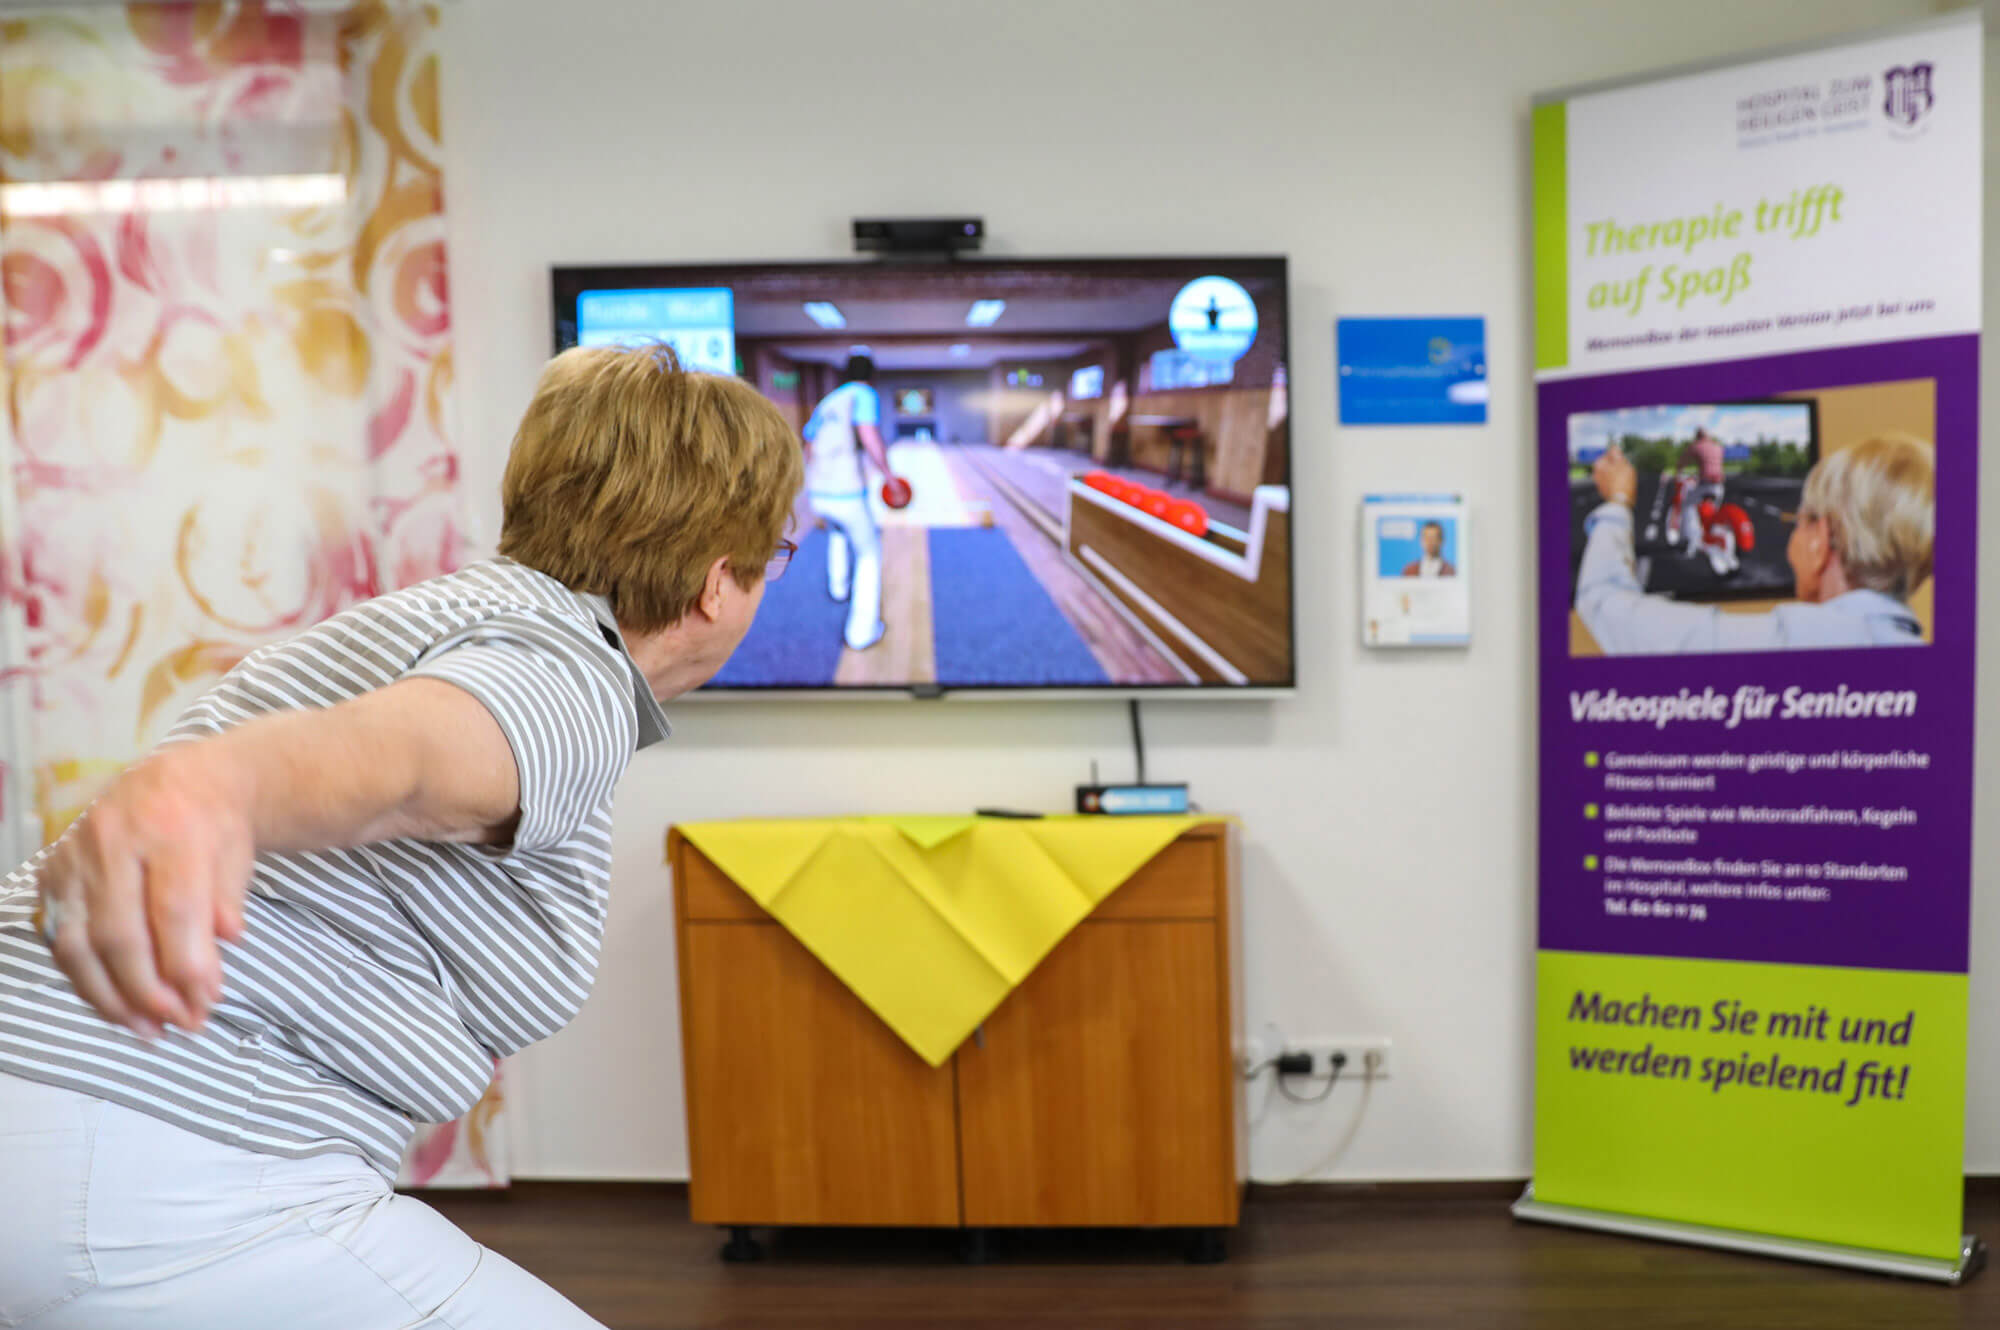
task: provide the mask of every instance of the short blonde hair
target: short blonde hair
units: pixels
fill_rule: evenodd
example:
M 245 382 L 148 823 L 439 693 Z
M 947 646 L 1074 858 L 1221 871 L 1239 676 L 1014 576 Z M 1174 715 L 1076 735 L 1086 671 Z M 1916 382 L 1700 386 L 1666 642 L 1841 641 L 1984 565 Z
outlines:
M 1824 518 L 1829 524 L 1832 544 L 1852 585 L 1904 599 L 1932 574 L 1935 509 L 1935 465 L 1932 445 L 1909 434 L 1885 434 L 1828 455 L 1815 466 L 1805 481 L 1800 519 Z
M 515 436 L 502 482 L 503 522 L 499 553 L 554 577 L 579 593 L 606 595 L 621 625 L 643 633 L 676 624 L 698 604 L 710 566 L 721 557 L 744 588 L 754 588 L 775 552 L 803 482 L 802 445 L 791 422 L 748 384 L 735 378 L 685 371 L 665 346 L 575 348 L 557 355 L 545 368 Z

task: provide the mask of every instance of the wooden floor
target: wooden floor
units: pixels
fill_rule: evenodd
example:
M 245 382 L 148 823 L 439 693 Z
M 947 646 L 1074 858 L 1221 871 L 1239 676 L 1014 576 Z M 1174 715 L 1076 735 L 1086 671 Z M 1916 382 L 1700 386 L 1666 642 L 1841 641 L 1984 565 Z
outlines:
M 719 1236 L 687 1222 L 685 1190 L 665 1186 L 529 1183 L 505 1193 L 425 1196 L 477 1238 L 550 1282 L 614 1330 L 918 1330 L 931 1327 L 981 1327 L 985 1330 L 1182 1330 L 1251 1327 L 1287 1330 L 1587 1328 L 1591 1330 L 1910 1330 L 2000 1326 L 2000 1271 L 1957 1289 L 1514 1223 L 1507 1216 L 1507 1190 L 1482 1187 L 1416 1195 L 1352 1191 L 1254 1195 L 1225 1265 L 1188 1266 L 1167 1236 L 1140 1234 L 998 1234 L 988 1265 L 963 1266 L 952 1233 L 819 1231 L 780 1234 L 762 1265 L 719 1263 Z M 1968 1201 L 1968 1228 L 2000 1238 L 2000 1187 L 1981 1182 Z

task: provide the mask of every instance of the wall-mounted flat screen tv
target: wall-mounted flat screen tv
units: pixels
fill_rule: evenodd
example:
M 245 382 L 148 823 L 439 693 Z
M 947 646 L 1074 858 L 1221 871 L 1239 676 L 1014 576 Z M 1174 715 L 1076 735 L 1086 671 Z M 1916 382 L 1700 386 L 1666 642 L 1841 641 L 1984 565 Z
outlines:
M 743 376 L 780 409 L 795 428 L 809 479 L 793 517 L 799 555 L 768 592 L 752 633 L 707 691 L 766 694 L 824 691 L 1152 693 L 1155 689 L 1224 697 L 1291 689 L 1295 673 L 1286 263 L 1282 258 L 1011 260 L 563 267 L 553 270 L 555 346 L 665 342 L 693 370 Z M 905 506 L 889 506 L 877 449 L 911 492 Z

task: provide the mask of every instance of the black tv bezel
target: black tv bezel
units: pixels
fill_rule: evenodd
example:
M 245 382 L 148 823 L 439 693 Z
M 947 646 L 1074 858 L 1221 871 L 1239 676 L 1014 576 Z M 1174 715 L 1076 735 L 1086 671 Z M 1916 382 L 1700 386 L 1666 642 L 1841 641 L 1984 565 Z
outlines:
M 1287 255 L 1163 255 L 1047 258 L 1017 255 L 967 254 L 940 260 L 889 255 L 822 259 L 575 264 L 553 264 L 550 268 L 552 355 L 576 346 L 576 302 L 588 290 L 659 285 L 663 275 L 725 272 L 750 275 L 828 270 L 933 273 L 945 268 L 961 271 L 981 268 L 1070 269 L 1100 272 L 1154 268 L 1274 267 L 1284 294 L 1282 326 L 1283 352 L 1279 359 L 1288 389 L 1286 490 L 1295 515 L 1299 458 L 1293 373 L 1293 302 Z M 988 684 L 951 685 L 914 683 L 812 686 L 732 687 L 704 686 L 682 699 L 707 698 L 720 701 L 761 699 L 1018 698 L 1043 700 L 1169 697 L 1197 700 L 1254 700 L 1291 696 L 1297 692 L 1300 666 L 1297 524 L 1294 520 L 1287 551 L 1289 672 L 1282 682 L 1226 683 Z

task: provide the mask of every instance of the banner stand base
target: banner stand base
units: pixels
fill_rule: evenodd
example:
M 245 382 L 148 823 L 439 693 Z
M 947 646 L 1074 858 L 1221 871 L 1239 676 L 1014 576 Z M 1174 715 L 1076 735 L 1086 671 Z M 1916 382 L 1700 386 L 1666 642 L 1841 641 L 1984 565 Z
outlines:
M 1986 1266 L 1987 1248 L 1976 1236 L 1966 1235 L 1956 1262 L 1656 1219 L 1537 1201 L 1531 1185 L 1511 1210 L 1517 1219 L 1615 1234 L 1856 1269 L 1875 1273 L 1956 1285 L 1966 1282 Z

